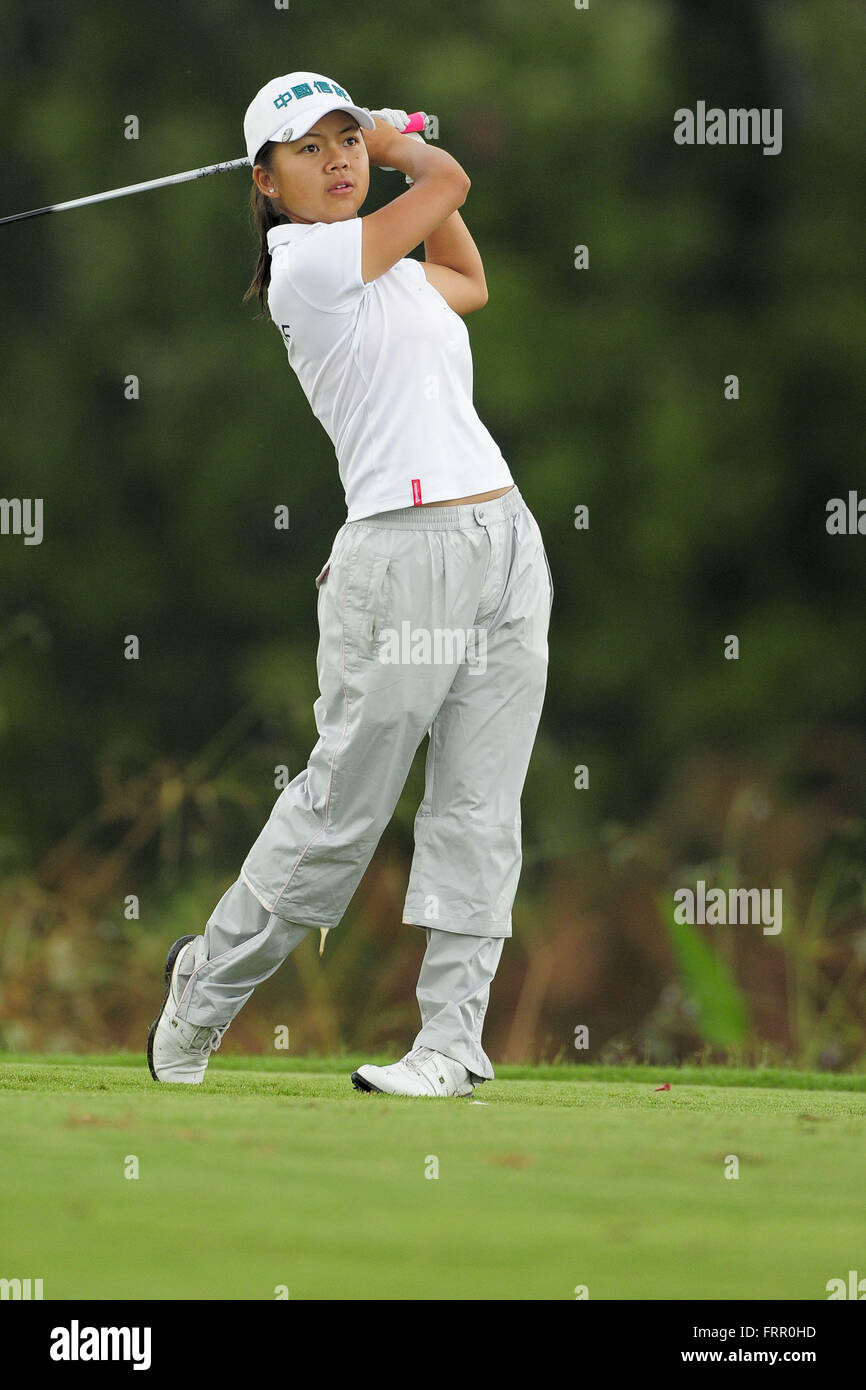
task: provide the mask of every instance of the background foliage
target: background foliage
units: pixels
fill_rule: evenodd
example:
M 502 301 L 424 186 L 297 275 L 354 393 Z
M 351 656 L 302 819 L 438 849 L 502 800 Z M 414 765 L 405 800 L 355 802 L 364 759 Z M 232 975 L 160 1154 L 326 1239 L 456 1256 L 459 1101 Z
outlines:
M 441 140 L 473 177 L 464 215 L 484 257 L 490 304 L 470 320 L 477 405 L 542 527 L 555 581 L 549 696 L 523 803 L 525 869 L 485 1031 L 488 1052 L 502 1060 L 715 1056 L 851 1067 L 864 1059 L 864 796 L 865 792 L 863 538 L 826 535 L 826 501 L 862 483 L 866 309 L 860 253 L 865 198 L 861 139 L 863 7 L 798 1 L 715 5 L 639 0 L 578 11 L 566 0 L 356 6 L 177 0 L 134 10 L 97 0 L 87 4 L 6 6 L 1 11 L 3 214 L 242 155 L 242 114 L 258 87 L 275 73 L 306 67 L 333 75 L 362 105 L 422 108 L 439 115 Z M 38 547 L 0 536 L 0 1039 L 6 1047 L 143 1047 L 167 943 L 201 928 L 271 809 L 275 764 L 301 769 L 315 739 L 315 576 L 346 513 L 331 447 L 287 366 L 275 328 L 242 299 L 257 258 L 243 172 L 1 228 L 3 496 L 44 498 L 46 538 Z M 237 1017 L 225 1046 L 271 1048 L 275 1025 L 289 1023 L 293 1049 L 408 1046 L 418 1024 L 413 989 L 424 937 L 399 925 L 424 766 L 422 746 L 391 827 L 322 961 L 310 940 Z M 665 903 L 698 877 L 722 885 L 784 887 L 784 930 L 774 938 L 751 926 L 672 932 Z M 673 111 L 702 99 L 709 105 L 783 108 L 783 151 L 674 145 Z M 402 176 L 375 172 L 367 212 L 403 190 Z M 739 634 L 740 661 L 722 659 L 725 634 Z M 140 636 L 141 660 L 123 660 L 123 637 Z M 290 507 L 290 531 L 274 531 L 274 506 Z M 740 401 L 723 399 L 723 378 L 739 375 Z M 141 378 L 140 400 L 123 398 L 127 373 Z M 577 1025 L 589 1025 L 589 1053 L 573 1049 Z M 574 246 L 589 246 L 590 270 L 574 269 Z M 590 789 L 573 788 L 575 765 L 590 767 Z M 124 899 L 140 896 L 140 921 L 125 920 Z M 576 505 L 590 507 L 590 529 L 573 528 Z M 122 135 L 130 112 L 141 121 L 137 142 Z

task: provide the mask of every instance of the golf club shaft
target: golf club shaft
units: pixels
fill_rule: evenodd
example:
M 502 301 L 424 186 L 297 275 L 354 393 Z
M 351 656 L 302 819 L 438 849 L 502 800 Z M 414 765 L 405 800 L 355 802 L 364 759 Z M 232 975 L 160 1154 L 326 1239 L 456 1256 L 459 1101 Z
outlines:
M 0 218 L 0 225 L 109 200 L 156 188 L 177 184 L 244 167 L 250 168 L 250 160 L 246 157 L 236 159 L 143 182 L 7 216 Z M 423 130 L 426 120 L 424 113 L 417 112 L 410 114 L 405 133 Z
M 214 173 L 223 172 L 250 165 L 247 157 L 220 163 L 107 191 L 100 193 L 0 218 L 0 224 L 97 203 L 151 189 L 180 183 L 204 177 Z

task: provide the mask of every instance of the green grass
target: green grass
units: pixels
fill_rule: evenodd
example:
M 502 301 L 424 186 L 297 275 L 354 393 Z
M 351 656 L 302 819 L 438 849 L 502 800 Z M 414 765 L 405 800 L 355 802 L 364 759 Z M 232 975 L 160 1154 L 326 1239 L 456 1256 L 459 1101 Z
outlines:
M 46 1298 L 274 1299 L 276 1286 L 287 1285 L 291 1299 L 573 1299 L 576 1284 L 588 1285 L 590 1299 L 826 1299 L 826 1280 L 866 1266 L 862 1181 L 866 1151 L 866 1077 L 710 1068 L 501 1067 L 472 1101 L 391 1098 L 354 1093 L 347 1074 L 361 1059 L 213 1058 L 204 1087 L 156 1086 L 139 1055 L 40 1057 L 5 1053 L 0 1062 L 0 1277 L 42 1277 Z M 724 1178 L 726 1154 L 739 1157 L 739 1180 Z M 123 1177 L 129 1155 L 138 1158 L 139 1179 Z M 432 1156 L 438 1160 L 439 1179 L 424 1178 Z

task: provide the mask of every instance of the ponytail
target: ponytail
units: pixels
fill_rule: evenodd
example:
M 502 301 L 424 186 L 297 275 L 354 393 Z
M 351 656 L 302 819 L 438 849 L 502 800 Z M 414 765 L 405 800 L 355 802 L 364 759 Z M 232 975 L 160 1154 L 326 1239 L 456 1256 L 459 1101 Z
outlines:
M 265 292 L 271 279 L 271 255 L 266 236 L 270 229 L 289 220 L 277 210 L 272 199 L 263 194 L 253 181 L 250 194 L 250 209 L 254 226 L 258 233 L 260 243 L 258 260 L 252 281 L 243 297 L 243 302 L 255 295 L 258 299 L 262 310 L 260 317 L 266 316 L 265 303 Z M 275 142 L 267 141 L 257 153 L 254 163 L 262 165 L 270 171 L 271 167 L 271 154 Z

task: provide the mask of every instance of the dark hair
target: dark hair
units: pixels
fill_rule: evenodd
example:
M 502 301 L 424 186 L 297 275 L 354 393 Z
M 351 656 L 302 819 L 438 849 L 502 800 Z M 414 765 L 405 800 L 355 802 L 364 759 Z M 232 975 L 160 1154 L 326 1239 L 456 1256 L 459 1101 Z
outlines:
M 272 227 L 285 223 L 290 220 L 275 207 L 274 200 L 262 193 L 253 180 L 250 195 L 250 208 L 254 225 L 259 235 L 260 246 L 258 260 L 252 282 L 243 297 L 243 302 L 255 295 L 259 298 L 262 314 L 257 317 L 265 317 L 265 292 L 271 279 L 271 255 L 268 247 L 267 234 Z M 275 142 L 267 141 L 256 154 L 254 164 L 261 164 L 270 172 L 272 168 L 271 160 Z

